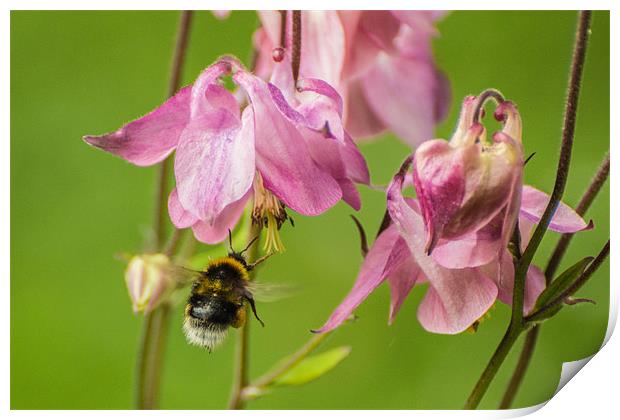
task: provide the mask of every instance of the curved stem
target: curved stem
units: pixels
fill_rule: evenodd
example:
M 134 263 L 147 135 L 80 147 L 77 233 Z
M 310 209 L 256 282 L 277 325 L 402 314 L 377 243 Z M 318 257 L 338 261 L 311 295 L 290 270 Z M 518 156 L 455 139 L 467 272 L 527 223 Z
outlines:
M 481 113 L 484 106 L 487 100 L 493 99 L 499 104 L 503 103 L 505 100 L 504 96 L 496 89 L 487 89 L 479 95 L 477 99 L 477 103 L 474 111 L 473 120 L 475 122 L 479 122 Z
M 142 337 L 139 346 L 136 363 L 136 406 L 140 409 L 155 409 L 159 386 L 160 374 L 163 363 L 163 354 L 165 346 L 165 338 L 167 334 L 167 326 L 170 313 L 168 306 L 163 305 L 144 316 Z M 167 183 L 171 157 L 169 157 L 160 164 L 157 176 L 154 227 L 155 236 L 154 241 L 157 251 L 162 248 L 164 241 L 166 207 Z M 183 11 L 181 14 L 167 95 L 171 96 L 178 90 L 186 52 L 192 15 L 192 11 Z
M 567 99 L 565 111 L 560 154 L 554 187 L 548 204 L 543 215 L 532 236 L 525 251 L 516 268 L 515 281 L 524 279 L 530 264 L 546 232 L 548 226 L 564 193 L 570 164 L 573 143 L 577 109 L 589 32 L 591 17 L 591 11 L 580 11 L 579 16 L 573 54 Z
M 517 364 L 502 398 L 499 408 L 502 409 L 510 408 L 519 389 L 531 360 L 536 346 L 541 325 L 536 325 L 527 333 Z M 596 174 L 577 206 L 575 210 L 581 217 L 585 214 L 608 178 L 610 166 L 610 162 L 609 153 L 607 153 Z M 562 235 L 550 257 L 549 262 L 545 271 L 545 276 L 547 283 L 552 280 L 571 241 L 573 233 L 567 233 Z
M 608 152 L 604 158 L 593 179 L 575 209 L 576 213 L 582 216 L 586 213 L 609 176 L 610 166 L 610 156 Z M 545 271 L 545 277 L 548 283 L 552 280 L 563 257 L 569 245 L 574 234 L 567 233 L 562 235 L 553 252 Z
M 591 17 L 591 11 L 580 11 L 578 20 L 568 87 L 568 94 L 564 117 L 561 148 L 554 188 L 544 213 L 521 257 L 515 263 L 515 268 L 511 320 L 506 333 L 474 388 L 466 404 L 466 408 L 473 409 L 477 407 L 506 356 L 518 337 L 527 328 L 523 318 L 524 292 L 526 275 L 532 260 L 547 230 L 549 224 L 563 195 L 566 185 L 572 151 L 577 108 L 589 32 Z
M 237 341 L 237 347 L 235 357 L 235 369 L 232 392 L 228 405 L 228 409 L 243 409 L 245 404 L 241 393 L 248 383 L 249 333 L 249 316 L 244 325 L 240 328 Z M 248 232 L 248 242 L 253 241 L 247 252 L 247 258 L 248 262 L 252 263 L 258 259 L 260 241 L 261 227 L 257 224 L 252 223 L 250 215 L 249 223 L 252 225 Z M 257 267 L 250 272 L 251 280 L 255 279 Z

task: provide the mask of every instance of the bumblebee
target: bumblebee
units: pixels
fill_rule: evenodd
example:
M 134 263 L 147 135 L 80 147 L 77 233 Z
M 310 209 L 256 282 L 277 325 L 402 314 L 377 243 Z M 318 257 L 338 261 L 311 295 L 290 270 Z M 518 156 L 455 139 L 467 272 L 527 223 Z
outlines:
M 227 334 L 229 327 L 240 328 L 245 324 L 247 317 L 247 306 L 249 305 L 255 318 L 264 326 L 257 313 L 254 297 L 251 291 L 249 272 L 271 255 L 267 255 L 250 264 L 243 255 L 255 239 L 242 251 L 237 253 L 231 248 L 227 256 L 212 260 L 202 271 L 196 273 L 191 292 L 185 307 L 183 329 L 189 343 L 205 348 L 210 351 L 222 343 Z

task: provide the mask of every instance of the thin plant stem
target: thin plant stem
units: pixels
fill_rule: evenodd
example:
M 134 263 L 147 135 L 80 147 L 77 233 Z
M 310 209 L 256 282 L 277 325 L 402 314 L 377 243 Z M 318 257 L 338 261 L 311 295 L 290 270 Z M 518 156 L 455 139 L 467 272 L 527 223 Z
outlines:
M 159 394 L 161 375 L 165 351 L 165 347 L 169 326 L 169 322 L 171 309 L 169 304 L 162 304 L 153 314 L 151 342 L 150 344 L 151 348 L 150 356 L 148 359 L 148 367 L 147 371 L 149 375 L 147 379 L 143 393 L 144 409 L 156 409 Z
M 511 319 L 507 331 L 471 393 L 465 405 L 465 409 L 473 409 L 477 408 L 505 358 L 521 333 L 527 328 L 523 315 L 525 281 L 526 275 L 532 260 L 546 232 L 548 226 L 559 204 L 565 190 L 571 158 L 577 109 L 591 19 L 591 11 L 580 11 L 579 14 L 570 73 L 562 134 L 562 142 L 553 192 L 543 215 L 521 257 L 515 263 L 515 268 Z
M 318 347 L 330 334 L 330 332 L 326 333 L 314 334 L 312 338 L 305 343 L 302 347 L 279 365 L 256 380 L 249 385 L 248 388 L 262 388 L 270 385 L 281 375 L 296 366 Z
M 249 362 L 249 331 L 250 317 L 248 317 L 246 322 L 240 329 L 238 334 L 236 351 L 235 356 L 235 365 L 233 385 L 230 399 L 228 405 L 228 409 L 243 409 L 245 405 L 242 395 L 244 389 L 248 383 L 249 370 L 248 366 Z M 250 220 L 251 227 L 248 232 L 248 242 L 253 241 L 247 252 L 247 260 L 251 263 L 258 259 L 260 244 L 261 227 Z M 255 279 L 257 267 L 250 272 L 250 280 Z
M 299 76 L 300 62 L 301 58 L 302 38 L 302 30 L 301 11 L 297 10 L 292 10 L 292 71 L 294 80 L 296 85 Z
M 610 156 L 608 151 L 594 177 L 575 209 L 576 213 L 582 216 L 587 212 L 596 197 L 608 178 L 610 169 Z M 548 283 L 552 280 L 563 257 L 573 237 L 574 233 L 567 233 L 562 235 L 553 252 L 545 271 L 545 276 Z
M 136 406 L 140 409 L 151 409 L 156 407 L 159 385 L 163 363 L 163 357 L 167 327 L 170 311 L 166 305 L 162 305 L 144 316 L 143 331 L 137 355 L 136 368 Z M 183 11 L 181 14 L 168 89 L 168 97 L 172 96 L 178 89 L 185 59 L 192 17 L 192 11 Z M 162 248 L 164 240 L 167 185 L 171 157 L 168 157 L 159 165 L 156 184 L 156 195 L 154 225 L 155 236 L 154 241 L 157 250 Z
M 499 408 L 504 409 L 510 408 L 523 380 L 532 358 L 537 342 L 541 325 L 535 325 L 527 334 L 516 366 L 500 403 Z M 597 196 L 600 190 L 605 183 L 609 175 L 610 165 L 610 160 L 609 153 L 607 153 L 589 186 L 580 200 L 575 210 L 577 214 L 583 217 Z M 549 260 L 549 262 L 545 270 L 545 278 L 548 283 L 552 280 L 571 241 L 573 233 L 566 233 L 561 236 Z
M 149 312 L 144 316 L 141 335 L 136 362 L 135 399 L 135 404 L 137 409 L 146 409 L 144 393 L 146 389 L 147 378 L 145 377 L 147 370 L 148 355 L 150 354 L 151 338 L 151 326 L 153 322 L 153 312 Z
M 282 48 L 287 48 L 286 44 L 286 40 L 287 12 L 286 10 L 281 10 L 279 11 L 280 15 L 280 45 L 278 45 Z
M 547 230 L 549 224 L 563 195 L 567 181 L 571 158 L 578 102 L 584 65 L 591 18 L 591 11 L 580 11 L 578 21 L 572 61 L 562 135 L 562 143 L 554 187 L 548 205 L 525 250 L 515 269 L 515 292 L 513 297 L 513 308 L 514 322 L 522 322 L 523 312 L 514 307 L 516 303 L 521 309 L 523 305 L 524 285 L 526 275 L 532 260 Z

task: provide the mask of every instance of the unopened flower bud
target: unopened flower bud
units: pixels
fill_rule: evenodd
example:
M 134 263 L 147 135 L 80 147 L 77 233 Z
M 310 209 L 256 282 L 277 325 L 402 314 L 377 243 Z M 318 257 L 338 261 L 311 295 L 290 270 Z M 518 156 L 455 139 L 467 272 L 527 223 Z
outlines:
M 149 312 L 162 302 L 166 300 L 174 289 L 175 285 L 170 273 L 170 260 L 165 254 L 143 254 L 132 257 L 128 264 L 125 274 L 125 278 L 133 309 L 136 313 L 140 311 Z

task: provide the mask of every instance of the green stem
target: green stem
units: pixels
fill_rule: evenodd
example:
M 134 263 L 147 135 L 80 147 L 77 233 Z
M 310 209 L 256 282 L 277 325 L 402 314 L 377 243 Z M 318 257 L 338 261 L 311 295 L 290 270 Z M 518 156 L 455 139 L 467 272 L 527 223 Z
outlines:
M 499 345 L 492 356 L 480 378 L 471 393 L 463 409 L 476 409 L 489 387 L 493 379 L 496 375 L 500 367 L 504 361 L 510 350 L 518 338 L 522 331 L 522 327 L 511 325 L 506 332 Z
M 516 366 L 512 376 L 502 398 L 499 408 L 502 409 L 510 408 L 519 389 L 532 358 L 537 342 L 541 325 L 535 325 L 527 334 Z M 609 174 L 610 164 L 609 153 L 607 153 L 589 186 L 582 197 L 575 210 L 581 217 L 585 214 L 597 196 L 607 179 Z M 573 236 L 571 232 L 562 235 L 550 257 L 549 262 L 545 271 L 545 277 L 548 284 L 553 279 Z
M 138 350 L 136 364 L 136 408 L 141 409 L 154 409 L 156 405 L 163 362 L 168 321 L 170 314 L 168 305 L 162 305 L 144 316 L 143 331 Z M 171 157 L 169 157 L 160 164 L 157 176 L 154 227 L 154 241 L 156 249 L 160 251 L 163 246 L 165 226 L 167 185 L 169 168 L 171 163 Z M 185 59 L 192 16 L 192 11 L 183 11 L 181 14 L 168 89 L 168 97 L 172 96 L 178 89 Z M 176 239 L 172 236 L 172 246 L 167 250 L 174 249 Z
M 228 409 L 242 409 L 246 406 L 242 396 L 243 389 L 248 385 L 249 367 L 249 331 L 250 317 L 247 317 L 247 322 L 239 329 L 235 359 L 235 367 L 233 383 L 230 399 L 228 405 Z M 247 261 L 251 263 L 258 259 L 260 244 L 260 238 L 257 238 L 252 244 L 247 251 Z M 251 226 L 248 232 L 248 243 L 261 235 L 261 227 L 257 224 L 252 223 L 251 216 L 249 222 Z M 255 279 L 257 267 L 250 272 L 250 280 Z
M 476 409 L 507 355 L 519 336 L 527 327 L 523 317 L 524 293 L 526 275 L 533 258 L 547 230 L 549 224 L 559 204 L 565 190 L 570 164 L 573 143 L 577 109 L 591 19 L 591 11 L 580 11 L 579 14 L 568 86 L 568 94 L 565 111 L 562 135 L 562 141 L 554 188 L 545 211 L 521 257 L 515 263 L 515 268 L 511 319 L 506 333 L 471 393 L 464 408 Z

